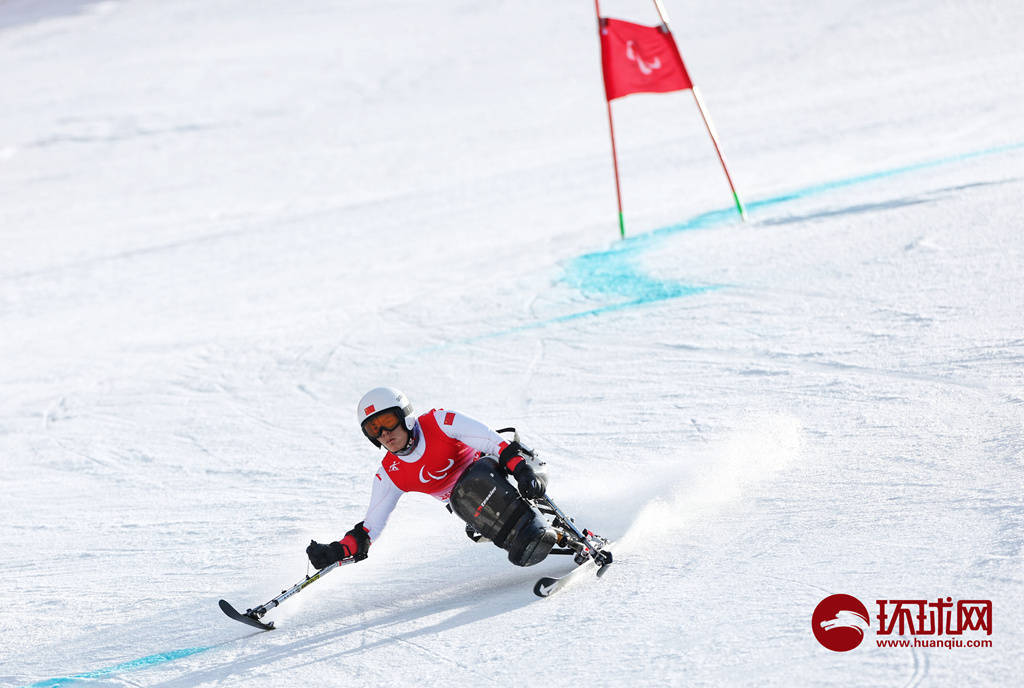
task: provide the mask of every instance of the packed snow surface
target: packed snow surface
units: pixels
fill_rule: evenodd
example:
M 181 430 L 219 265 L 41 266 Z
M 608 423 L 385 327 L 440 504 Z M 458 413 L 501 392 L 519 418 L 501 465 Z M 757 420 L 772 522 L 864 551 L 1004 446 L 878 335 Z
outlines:
M 620 241 L 593 3 L 578 1 L 321 2 L 316 0 L 0 1 L 0 661 L 2 686 L 142 685 L 146 686 L 1015 685 L 1024 669 L 1024 98 L 1024 5 L 1016 0 L 666 3 L 683 56 L 708 105 L 751 222 L 741 223 L 690 92 L 631 96 L 613 103 L 628 238 Z M 543 601 L 530 592 L 536 577 L 565 572 L 565 558 L 518 570 L 493 545 L 470 543 L 457 520 L 425 495 L 406 495 L 366 561 L 331 573 L 270 614 L 279 629 L 265 634 L 231 621 L 216 608 L 221 596 L 243 609 L 266 601 L 306 575 L 305 544 L 338 538 L 363 516 L 379 454 L 360 434 L 353 415 L 360 394 L 381 383 L 403 388 L 418 410 L 455 408 L 497 427 L 514 425 L 549 463 L 552 496 L 583 525 L 616 539 L 614 566 Z M 809 621 L 817 603 L 834 592 L 857 596 L 874 614 L 876 599 L 991 599 L 991 648 L 879 648 L 870 630 L 859 648 L 836 654 L 816 642 Z M 603 2 L 605 15 L 655 25 L 651 2 Z

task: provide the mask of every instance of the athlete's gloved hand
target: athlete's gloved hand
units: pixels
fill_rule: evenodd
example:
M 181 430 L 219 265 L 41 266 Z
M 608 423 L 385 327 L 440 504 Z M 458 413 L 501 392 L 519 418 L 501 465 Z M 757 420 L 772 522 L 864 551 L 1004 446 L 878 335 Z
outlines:
M 520 463 L 525 460 L 534 458 L 534 451 L 522 445 L 517 441 L 513 441 L 505 446 L 499 453 L 499 466 L 508 473 L 511 474 Z
M 341 560 L 345 556 L 343 547 L 341 542 L 333 542 L 328 544 L 324 544 L 311 540 L 306 552 L 310 562 L 316 569 L 321 569 L 333 563 Z
M 519 491 L 522 496 L 528 499 L 537 499 L 543 497 L 546 492 L 546 476 L 536 473 L 529 463 L 524 461 L 513 471 L 512 475 L 516 480 Z
M 527 499 L 535 499 L 545 496 L 547 479 L 540 467 L 544 464 L 537 460 L 533 451 L 513 441 L 502 450 L 499 455 L 499 465 L 515 478 L 520 494 Z
M 317 543 L 314 539 L 307 548 L 306 552 L 311 564 L 317 569 L 321 569 L 335 562 L 349 558 L 353 558 L 358 561 L 366 558 L 370 542 L 367 530 L 362 521 L 353 527 L 340 541 L 327 544 Z

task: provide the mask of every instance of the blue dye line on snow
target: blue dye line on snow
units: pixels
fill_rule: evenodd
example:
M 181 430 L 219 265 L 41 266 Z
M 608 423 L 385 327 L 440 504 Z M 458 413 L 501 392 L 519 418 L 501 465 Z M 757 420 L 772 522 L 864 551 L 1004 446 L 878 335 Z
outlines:
M 1024 149 L 1024 142 L 1018 142 L 883 170 L 813 185 L 772 197 L 747 203 L 746 208 L 751 211 L 776 206 L 822 194 L 846 187 L 878 181 L 887 178 L 925 170 L 930 168 L 965 162 L 975 158 L 1005 153 Z M 656 229 L 644 234 L 625 239 L 606 251 L 584 256 L 577 260 L 622 251 L 635 252 L 648 250 L 666 237 L 683 231 L 716 227 L 739 222 L 735 207 L 731 206 L 701 214 L 683 222 Z
M 452 344 L 470 344 L 485 340 L 519 333 L 582 318 L 601 315 L 667 300 L 695 295 L 723 288 L 729 285 L 692 285 L 673 280 L 660 279 L 645 272 L 641 263 L 642 257 L 669 237 L 685 231 L 718 227 L 739 222 L 735 206 L 702 213 L 685 221 L 621 240 L 608 249 L 579 256 L 568 263 L 561 281 L 587 296 L 626 299 L 619 302 L 569 314 L 525 323 L 489 333 L 466 338 L 418 350 L 420 354 L 444 348 Z M 753 210 L 777 206 L 847 187 L 881 180 L 886 178 L 967 161 L 976 158 L 1024 149 L 1024 142 L 1019 142 L 812 185 L 777 196 L 748 203 L 747 210 Z
M 584 254 L 567 263 L 562 281 L 585 295 L 626 298 L 633 306 L 703 293 L 721 287 L 717 285 L 693 285 L 671 280 L 659 279 L 646 273 L 641 263 L 643 257 L 670 235 L 683 231 L 724 225 L 736 221 L 736 210 L 732 208 L 706 212 L 683 223 L 659 229 L 620 241 L 607 250 Z
M 771 206 L 816 195 L 837 189 L 936 167 L 963 162 L 976 158 L 1024 149 L 1024 141 L 1000 146 L 903 166 L 815 185 L 779 196 L 748 204 L 748 209 Z
M 143 669 L 162 664 L 212 649 L 212 647 L 193 647 L 161 653 L 151 655 L 88 672 L 61 677 L 47 679 L 31 684 L 24 688 L 54 688 L 71 685 L 77 682 L 108 677 L 131 671 Z

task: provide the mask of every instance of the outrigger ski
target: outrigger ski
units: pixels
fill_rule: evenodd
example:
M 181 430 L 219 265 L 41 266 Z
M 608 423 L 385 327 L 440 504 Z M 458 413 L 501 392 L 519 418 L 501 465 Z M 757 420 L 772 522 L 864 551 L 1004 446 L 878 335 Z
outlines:
M 229 603 L 221 598 L 219 603 L 220 608 L 229 618 L 263 630 L 273 630 L 275 627 L 273 621 L 264 623 L 261 619 L 268 611 L 278 606 L 286 599 L 292 596 L 337 567 L 357 562 L 366 557 L 352 557 L 330 564 L 312 575 L 308 575 L 301 581 L 266 603 L 247 610 L 244 614 L 239 612 Z
M 229 603 L 225 600 L 221 599 L 219 605 L 222 611 L 230 618 L 235 620 L 263 630 L 274 630 L 274 622 L 262 623 L 253 610 L 249 610 L 244 614 L 239 612 Z

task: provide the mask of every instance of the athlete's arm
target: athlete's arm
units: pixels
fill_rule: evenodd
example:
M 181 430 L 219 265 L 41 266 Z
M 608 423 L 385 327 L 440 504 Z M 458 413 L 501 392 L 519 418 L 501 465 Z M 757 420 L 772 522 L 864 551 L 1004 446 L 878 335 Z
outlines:
M 485 424 L 465 414 L 453 411 L 442 410 L 434 410 L 434 416 L 441 430 L 447 435 L 485 454 L 497 456 L 509 444 L 502 436 Z
M 363 522 L 371 542 L 375 541 L 385 526 L 389 517 L 403 493 L 389 477 L 384 466 L 381 466 L 374 476 L 370 502 Z

